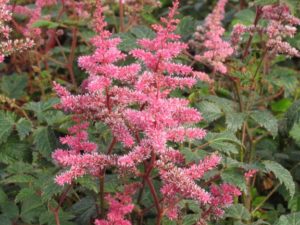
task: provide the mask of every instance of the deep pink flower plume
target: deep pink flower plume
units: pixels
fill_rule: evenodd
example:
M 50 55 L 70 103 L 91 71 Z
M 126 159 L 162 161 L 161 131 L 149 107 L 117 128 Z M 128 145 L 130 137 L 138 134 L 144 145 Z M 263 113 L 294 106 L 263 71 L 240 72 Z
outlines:
M 56 181 L 61 185 L 71 182 L 77 178 L 86 174 L 98 176 L 107 169 L 115 167 L 120 175 L 130 175 L 144 179 L 151 174 L 152 169 L 158 170 L 162 184 L 161 193 L 165 196 L 163 203 L 167 208 L 164 214 L 174 219 L 176 215 L 176 202 L 181 198 L 192 199 L 203 205 L 221 209 L 232 202 L 228 200 L 219 206 L 212 205 L 214 197 L 209 190 L 199 186 L 198 182 L 206 172 L 216 168 L 220 161 L 220 157 L 214 154 L 205 158 L 197 164 L 185 165 L 184 155 L 175 147 L 177 143 L 203 138 L 207 133 L 196 125 L 202 120 L 201 114 L 195 109 L 190 107 L 187 99 L 171 97 L 171 92 L 178 88 L 190 88 L 199 80 L 210 81 L 203 73 L 193 71 L 192 67 L 179 63 L 174 60 L 188 46 L 180 41 L 180 36 L 174 33 L 179 20 L 175 18 L 179 3 L 175 1 L 167 17 L 161 19 L 161 24 L 152 25 L 156 35 L 152 40 L 146 38 L 138 40 L 139 48 L 134 49 L 129 53 L 137 62 L 121 67 L 118 62 L 124 60 L 128 55 L 120 51 L 117 47 L 121 40 L 120 38 L 113 38 L 110 32 L 105 29 L 106 24 L 103 17 L 101 5 L 99 3 L 94 18 L 94 29 L 99 34 L 90 40 L 95 48 L 93 55 L 81 56 L 78 61 L 80 67 L 86 71 L 89 75 L 82 86 L 82 94 L 74 95 L 57 83 L 53 85 L 61 100 L 58 107 L 69 113 L 73 113 L 76 124 L 70 128 L 69 135 L 61 139 L 62 143 L 68 145 L 68 149 L 58 149 L 53 153 L 53 157 L 66 171 L 56 177 Z M 134 205 L 131 200 L 132 191 L 124 194 L 107 195 L 106 200 L 110 204 L 106 220 L 96 220 L 95 225 L 118 224 L 130 224 L 129 220 L 124 217 L 133 210 Z M 122 152 L 115 154 L 110 146 L 106 154 L 100 153 L 97 144 L 88 141 L 87 125 L 86 121 L 104 123 L 109 127 L 113 137 L 112 143 L 119 142 L 123 147 Z M 140 164 L 146 165 L 151 164 L 146 173 L 139 170 Z M 235 196 L 237 193 L 226 193 L 226 196 Z M 221 192 L 218 196 L 224 196 Z

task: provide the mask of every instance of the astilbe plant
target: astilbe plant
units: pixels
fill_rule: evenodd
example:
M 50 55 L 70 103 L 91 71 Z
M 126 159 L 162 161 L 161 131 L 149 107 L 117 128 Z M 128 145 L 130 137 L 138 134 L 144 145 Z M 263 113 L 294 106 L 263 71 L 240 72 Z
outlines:
M 141 181 L 125 184 L 125 192 L 105 196 L 110 208 L 106 219 L 96 220 L 95 224 L 99 225 L 110 224 L 132 224 L 125 216 L 131 213 L 135 206 L 132 199 L 134 193 L 133 187 L 140 187 L 140 194 L 148 185 L 157 213 L 157 224 L 161 224 L 161 220 L 165 215 L 174 220 L 178 217 L 178 203 L 184 199 L 191 199 L 197 201 L 203 212 L 199 224 L 203 224 L 222 215 L 223 209 L 232 203 L 234 197 L 240 194 L 239 190 L 232 185 L 226 184 L 219 186 L 215 184 L 209 187 L 201 187 L 198 183 L 205 173 L 217 167 L 221 159 L 216 153 L 208 156 L 198 163 L 186 165 L 184 156 L 175 146 L 187 140 L 202 139 L 207 132 L 195 125 L 202 120 L 201 114 L 195 109 L 190 107 L 187 99 L 171 97 L 171 92 L 176 89 L 190 88 L 199 80 L 210 81 L 206 74 L 201 72 L 196 72 L 189 66 L 177 63 L 173 60 L 188 46 L 180 41 L 180 36 L 174 33 L 179 20 L 174 19 L 179 2 L 175 1 L 167 17 L 161 19 L 161 24 L 153 25 L 156 36 L 152 39 L 140 39 L 138 43 L 140 47 L 131 51 L 129 55 L 137 59 L 137 62 L 126 66 L 118 66 L 117 62 L 124 59 L 128 56 L 117 49 L 117 45 L 122 41 L 118 38 L 113 38 L 110 32 L 106 30 L 101 7 L 99 3 L 95 15 L 94 29 L 99 34 L 90 40 L 95 48 L 95 52 L 91 55 L 80 57 L 78 61 L 81 68 L 88 72 L 89 76 L 82 85 L 83 94 L 74 95 L 58 84 L 53 85 L 61 101 L 58 107 L 71 114 L 76 124 L 68 130 L 70 135 L 61 139 L 62 144 L 68 145 L 69 149 L 57 149 L 53 154 L 53 158 L 66 170 L 55 178 L 59 185 L 70 184 L 77 178 L 87 174 L 100 178 L 100 182 L 104 182 L 105 173 L 107 169 L 114 168 L 120 176 L 138 177 Z M 96 144 L 89 141 L 87 131 L 89 123 L 102 122 L 110 128 L 113 138 L 105 153 L 100 153 Z M 153 183 L 153 171 L 157 171 L 162 184 L 160 189 L 161 199 Z M 118 142 L 123 144 L 122 154 L 114 154 L 114 148 Z M 104 216 L 104 206 L 102 197 L 101 215 Z
M 34 44 L 32 40 L 28 39 L 16 39 L 12 40 L 10 36 L 11 36 L 12 29 L 8 24 L 12 19 L 12 13 L 8 4 L 10 2 L 7 0 L 0 0 L 0 62 L 4 62 L 4 57 L 10 55 L 15 52 L 19 52 L 33 47 Z
M 299 57 L 299 50 L 295 48 L 286 40 L 294 37 L 297 32 L 297 27 L 300 23 L 300 19 L 293 16 L 288 6 L 280 1 L 277 3 L 269 5 L 256 4 L 256 14 L 252 25 L 235 24 L 232 31 L 230 41 L 226 41 L 223 36 L 225 30 L 222 26 L 221 22 L 224 17 L 226 0 L 219 0 L 213 11 L 205 20 L 203 26 L 199 26 L 195 34 L 195 39 L 191 43 L 196 49 L 195 61 L 199 61 L 210 69 L 213 75 L 217 72 L 220 76 L 216 77 L 217 83 L 214 87 L 218 92 L 213 90 L 212 94 L 217 95 L 210 99 L 218 99 L 218 101 L 211 100 L 217 108 L 224 110 L 225 118 L 227 129 L 232 131 L 240 141 L 243 146 L 239 152 L 240 160 L 238 170 L 244 170 L 244 181 L 247 187 L 243 192 L 243 196 L 240 200 L 251 215 L 246 223 L 251 223 L 256 217 L 258 212 L 277 190 L 279 185 L 269 192 L 265 200 L 256 206 L 252 190 L 256 188 L 260 191 L 255 179 L 260 177 L 265 171 L 256 167 L 256 163 L 268 163 L 260 158 L 266 159 L 257 147 L 271 135 L 276 136 L 278 131 L 277 120 L 269 110 L 271 101 L 281 97 L 288 88 L 280 85 L 274 85 L 272 79 L 276 79 L 274 75 L 280 73 L 278 68 L 284 68 L 276 62 L 277 56 L 295 57 Z M 225 105 L 227 101 L 236 104 L 231 106 L 235 111 L 226 112 Z M 289 175 L 291 183 L 290 194 L 294 194 L 293 178 Z M 262 135 L 257 132 L 258 127 L 266 128 L 266 132 Z M 225 84 L 230 92 L 226 93 L 224 91 Z M 211 119 L 215 121 L 222 116 Z M 217 125 L 214 130 L 220 130 Z M 275 176 L 280 180 L 280 174 Z M 210 193 L 215 193 L 214 187 Z M 235 160 L 238 158 L 230 156 Z M 291 174 L 287 170 L 286 174 Z M 226 191 L 226 186 L 222 188 Z M 284 77 L 289 74 L 283 74 Z M 269 65 L 273 65 L 272 69 Z M 215 204 L 220 204 L 221 201 Z
M 299 57 L 300 55 L 299 51 L 295 48 L 291 46 L 288 42 L 284 41 L 285 38 L 293 38 L 297 31 L 297 26 L 300 25 L 300 19 L 292 15 L 290 10 L 288 6 L 284 4 L 276 4 L 272 5 L 268 5 L 261 7 L 257 7 L 256 18 L 254 24 L 250 26 L 246 26 L 242 24 L 236 24 L 233 29 L 231 36 L 231 43 L 236 49 L 242 38 L 245 33 L 249 33 L 252 37 L 256 33 L 260 34 L 263 38 L 265 36 L 264 54 L 271 59 L 275 57 L 276 55 L 281 54 L 291 57 Z M 248 50 L 249 50 L 251 41 L 248 41 L 244 53 L 244 57 L 248 55 Z M 267 25 L 268 26 L 264 27 L 259 24 L 260 19 L 263 19 L 267 21 Z
M 288 38 L 293 38 L 297 31 L 296 26 L 300 25 L 300 20 L 292 15 L 288 6 L 284 4 L 267 5 L 262 7 L 260 6 L 257 7 L 257 14 L 253 25 L 248 26 L 241 24 L 236 24 L 233 28 L 230 41 L 223 40 L 223 37 L 225 30 L 222 25 L 222 20 L 224 19 L 225 7 L 228 1 L 226 0 L 219 0 L 212 13 L 206 17 L 203 25 L 198 26 L 193 39 L 190 44 L 197 49 L 197 53 L 194 58 L 198 61 L 211 68 L 213 72 L 218 72 L 222 74 L 226 74 L 228 70 L 225 61 L 234 54 L 239 54 L 239 44 L 240 44 L 244 34 L 250 34 L 251 37 L 256 33 L 266 37 L 264 48 L 264 56 L 269 57 L 269 61 L 278 54 L 283 54 L 292 57 L 299 57 L 299 51 L 283 39 Z M 252 38 L 246 44 L 243 54 L 243 58 L 248 55 Z M 258 23 L 262 19 L 267 20 L 267 26 L 263 27 Z
M 233 54 L 234 50 L 229 42 L 221 39 L 225 32 L 225 30 L 222 25 L 222 20 L 224 19 L 225 9 L 228 0 L 219 0 L 213 11 L 213 12 L 206 17 L 203 25 L 197 27 L 197 30 L 194 35 L 194 41 L 191 41 L 192 45 L 194 45 L 199 52 L 200 53 L 195 55 L 195 60 L 196 60 L 208 66 L 215 72 L 219 72 L 223 74 L 227 73 L 227 68 L 224 63 L 227 58 Z

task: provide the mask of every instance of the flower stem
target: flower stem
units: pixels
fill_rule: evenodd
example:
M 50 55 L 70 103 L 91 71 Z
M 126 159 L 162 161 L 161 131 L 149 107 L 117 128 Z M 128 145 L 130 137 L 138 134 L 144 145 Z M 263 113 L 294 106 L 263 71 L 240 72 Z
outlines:
M 120 32 L 123 32 L 124 30 L 124 10 L 123 1 L 121 0 L 119 0 L 119 8 L 120 24 Z

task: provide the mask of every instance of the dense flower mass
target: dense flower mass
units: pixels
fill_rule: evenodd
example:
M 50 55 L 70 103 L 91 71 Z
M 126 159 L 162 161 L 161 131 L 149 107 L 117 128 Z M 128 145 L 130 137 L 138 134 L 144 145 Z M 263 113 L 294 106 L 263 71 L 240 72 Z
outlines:
M 113 167 L 118 169 L 119 173 L 124 175 L 124 171 L 132 173 L 135 177 L 140 177 L 143 185 L 148 185 L 158 214 L 158 221 L 164 214 L 175 220 L 177 216 L 177 206 L 179 201 L 184 198 L 192 199 L 198 202 L 200 206 L 210 210 L 207 214 L 207 220 L 212 216 L 209 212 L 220 211 L 231 203 L 230 199 L 234 196 L 239 195 L 238 191 L 232 192 L 221 191 L 213 195 L 208 191 L 198 185 L 197 181 L 201 179 L 206 172 L 216 168 L 221 158 L 217 155 L 212 155 L 205 158 L 199 163 L 186 166 L 183 154 L 175 148 L 171 147 L 170 142 L 179 143 L 189 140 L 202 139 L 206 133 L 203 129 L 196 127 L 197 123 L 202 120 L 201 114 L 195 109 L 190 107 L 187 99 L 171 97 L 170 93 L 174 90 L 193 86 L 199 79 L 206 81 L 210 80 L 204 73 L 196 72 L 189 66 L 175 62 L 174 58 L 187 48 L 186 44 L 180 42 L 180 36 L 174 33 L 179 20 L 174 18 L 179 4 L 176 0 L 167 17 L 161 19 L 161 24 L 152 25 L 156 35 L 153 39 L 144 38 L 138 41 L 139 47 L 128 53 L 138 61 L 127 66 L 118 66 L 117 62 L 125 59 L 127 55 L 118 50 L 117 46 L 122 40 L 118 38 L 112 38 L 110 32 L 106 30 L 101 6 L 99 5 L 95 13 L 94 29 L 99 34 L 90 40 L 95 48 L 95 52 L 91 55 L 80 57 L 78 61 L 80 67 L 90 75 L 82 86 L 84 94 L 74 95 L 58 84 L 53 87 L 62 100 L 58 107 L 74 115 L 75 126 L 71 127 L 69 131 L 71 135 L 61 139 L 61 143 L 69 146 L 68 150 L 58 149 L 53 153 L 53 157 L 61 166 L 69 168 L 55 179 L 59 185 L 70 183 L 77 178 L 86 174 L 97 176 L 102 176 L 106 169 Z M 113 196 L 109 195 L 105 198 L 110 206 L 107 216 L 107 220 L 97 220 L 96 225 L 113 224 L 131 224 L 123 217 L 132 211 L 133 205 L 130 201 L 132 193 L 124 193 Z M 109 127 L 113 136 L 112 142 L 108 149 L 106 154 L 99 153 L 97 145 L 88 141 L 88 135 L 86 131 L 89 124 L 83 121 L 102 122 Z M 158 170 L 162 183 L 161 192 L 164 196 L 163 201 L 159 201 L 158 196 L 153 185 L 151 175 L 154 170 Z M 113 149 L 116 142 L 121 142 L 124 148 L 123 154 L 114 154 Z M 222 201 L 221 196 L 228 200 L 219 204 L 214 204 L 216 198 Z M 140 171 L 137 165 L 144 165 L 144 170 Z
M 12 19 L 12 13 L 8 4 L 10 2 L 7 0 L 0 0 L 0 62 L 4 62 L 4 57 L 9 55 L 17 51 L 23 51 L 23 50 L 31 48 L 34 44 L 32 40 L 28 39 L 19 39 L 11 40 L 10 35 L 11 31 L 12 33 L 12 29 L 8 24 Z
M 222 37 L 224 34 L 225 30 L 222 25 L 222 21 L 224 18 L 225 11 L 225 7 L 228 1 L 226 0 L 219 0 L 212 13 L 207 16 L 203 26 L 198 26 L 195 35 L 195 41 L 196 47 L 200 50 L 200 54 L 196 55 L 195 59 L 211 67 L 212 67 L 213 71 L 218 72 L 224 74 L 228 71 L 224 63 L 224 62 L 228 57 L 232 55 L 234 51 L 229 42 L 222 39 Z

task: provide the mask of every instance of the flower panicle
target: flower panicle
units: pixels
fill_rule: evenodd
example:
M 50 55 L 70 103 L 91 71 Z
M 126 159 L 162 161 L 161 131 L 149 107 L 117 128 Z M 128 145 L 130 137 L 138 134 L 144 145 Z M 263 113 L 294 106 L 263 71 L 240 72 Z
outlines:
M 98 34 L 91 40 L 95 49 L 91 55 L 81 56 L 78 61 L 79 66 L 88 73 L 88 77 L 81 86 L 82 90 L 81 94 L 73 94 L 57 84 L 54 87 L 61 100 L 59 106 L 63 110 L 74 115 L 76 124 L 69 129 L 69 135 L 61 139 L 62 144 L 67 145 L 68 149 L 57 149 L 53 154 L 53 158 L 58 164 L 66 169 L 63 173 L 57 176 L 56 182 L 61 185 L 71 182 L 80 176 L 87 175 L 98 176 L 109 168 L 122 176 L 130 176 L 145 179 L 150 175 L 152 170 L 158 170 L 159 177 L 162 184 L 161 192 L 164 196 L 163 204 L 169 207 L 165 211 L 165 215 L 175 219 L 179 199 L 185 198 L 197 201 L 200 206 L 216 207 L 212 205 L 213 196 L 208 189 L 199 186 L 198 181 L 203 178 L 205 173 L 216 168 L 220 162 L 220 156 L 214 154 L 197 163 L 190 165 L 185 165 L 185 157 L 175 146 L 183 142 L 204 139 L 206 131 L 196 126 L 203 118 L 200 112 L 190 106 L 187 99 L 174 97 L 170 94 L 178 88 L 191 88 L 200 80 L 206 82 L 212 82 L 206 73 L 194 71 L 192 67 L 179 63 L 174 59 L 189 47 L 180 41 L 180 36 L 174 32 L 179 21 L 175 17 L 180 2 L 175 1 L 166 18 L 161 19 L 161 24 L 152 26 L 155 32 L 154 38 L 144 38 L 137 41 L 139 47 L 132 50 L 128 53 L 121 52 L 118 48 L 120 38 L 113 38 L 109 32 L 105 30 L 105 24 L 100 5 L 96 12 L 95 20 L 98 24 L 96 28 Z M 96 220 L 95 225 L 120 224 L 131 224 L 126 216 L 132 212 L 134 205 L 131 199 L 133 194 L 126 191 L 122 194 L 107 195 L 106 200 L 109 206 L 108 212 L 105 219 Z M 88 139 L 88 125 L 86 121 L 93 123 L 100 122 L 106 125 L 110 129 L 113 139 L 107 150 L 99 149 L 97 145 Z M 125 66 L 120 66 L 120 62 L 129 56 L 134 57 L 137 61 Z M 116 143 L 123 145 L 118 154 L 114 154 L 114 147 Z M 220 210 L 229 205 L 225 203 L 220 206 Z M 148 167 L 141 171 L 139 165 Z

